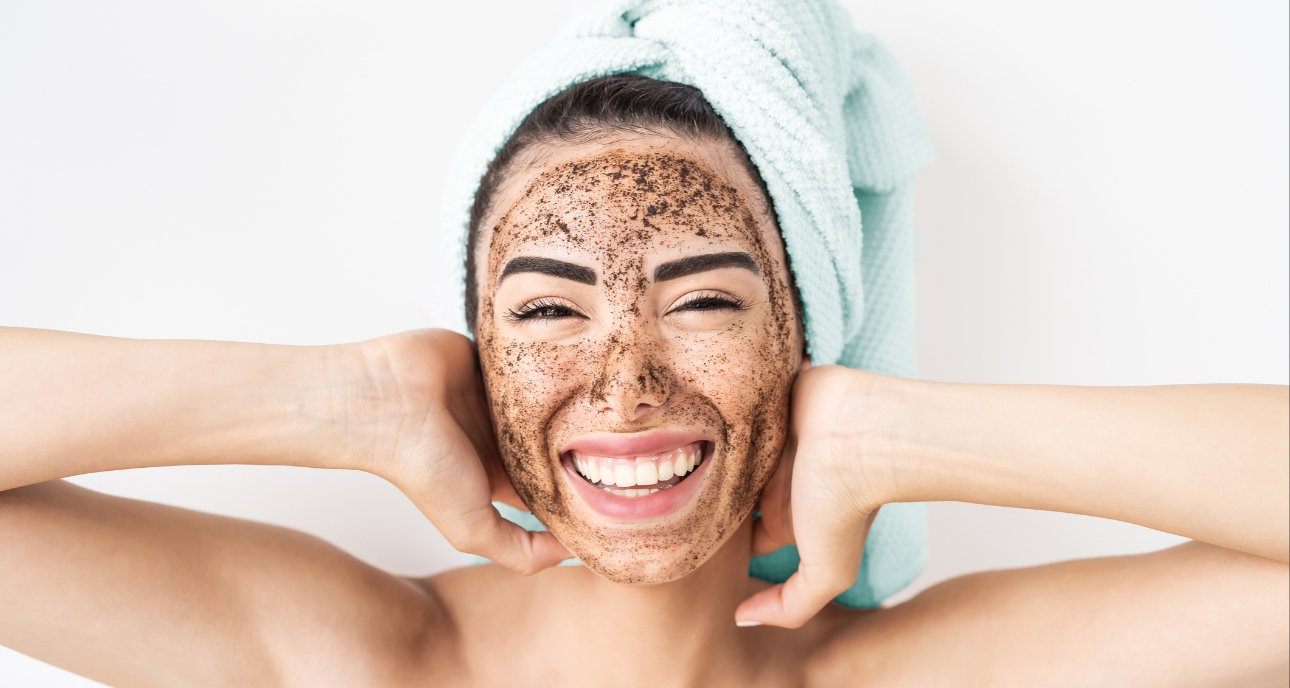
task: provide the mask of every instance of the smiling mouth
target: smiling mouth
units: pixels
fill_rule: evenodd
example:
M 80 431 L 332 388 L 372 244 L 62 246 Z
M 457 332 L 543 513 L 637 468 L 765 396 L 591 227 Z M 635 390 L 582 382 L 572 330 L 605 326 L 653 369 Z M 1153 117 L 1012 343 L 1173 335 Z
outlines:
M 684 481 L 703 462 L 709 441 L 696 441 L 667 451 L 647 456 L 598 456 L 575 450 L 569 452 L 570 459 L 578 473 L 591 485 L 621 497 L 635 498 L 642 497 L 671 488 Z

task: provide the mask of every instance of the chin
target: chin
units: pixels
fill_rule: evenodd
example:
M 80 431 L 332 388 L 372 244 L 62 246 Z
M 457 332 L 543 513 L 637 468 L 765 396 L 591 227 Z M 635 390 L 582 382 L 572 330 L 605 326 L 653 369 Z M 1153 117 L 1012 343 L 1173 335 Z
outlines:
M 693 573 L 720 547 L 720 542 L 716 546 L 700 548 L 692 546 L 674 547 L 665 552 L 651 548 L 649 556 L 644 557 L 632 547 L 605 549 L 599 548 L 580 557 L 585 566 L 602 577 L 616 583 L 634 585 L 651 585 L 672 582 Z

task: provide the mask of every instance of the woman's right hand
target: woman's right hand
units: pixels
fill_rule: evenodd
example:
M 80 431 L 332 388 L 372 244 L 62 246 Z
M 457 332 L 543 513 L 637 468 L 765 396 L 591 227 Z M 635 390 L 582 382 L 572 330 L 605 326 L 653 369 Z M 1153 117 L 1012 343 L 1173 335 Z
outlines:
M 531 574 L 554 565 L 572 555 L 548 532 L 530 532 L 503 518 L 491 502 L 500 501 L 524 509 L 501 465 L 473 342 L 448 330 L 417 330 L 369 340 L 360 345 L 375 397 L 357 401 L 357 408 L 346 409 L 348 431 L 364 438 L 368 470 L 389 480 L 402 490 L 456 549 L 486 557 L 519 573 Z

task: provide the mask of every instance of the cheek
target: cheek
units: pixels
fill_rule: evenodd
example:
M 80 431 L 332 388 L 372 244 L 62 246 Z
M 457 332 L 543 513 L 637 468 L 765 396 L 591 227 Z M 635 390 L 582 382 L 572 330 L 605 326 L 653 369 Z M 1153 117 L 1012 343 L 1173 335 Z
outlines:
M 493 340 L 488 347 L 481 346 L 481 363 L 495 420 L 514 429 L 524 428 L 528 434 L 522 440 L 539 440 L 537 433 L 545 427 L 551 416 L 575 394 L 585 376 L 579 367 L 585 365 L 586 357 L 579 346 L 556 346 L 540 343 L 503 343 Z
M 783 407 L 785 394 L 793 376 L 792 356 L 770 323 L 754 323 L 734 327 L 713 337 L 679 342 L 675 345 L 672 357 L 678 376 L 686 381 L 688 386 L 712 401 L 728 424 L 742 426 L 752 422 L 754 417 Z
M 558 462 L 550 461 L 547 455 L 547 434 L 553 417 L 580 392 L 580 381 L 586 376 L 578 369 L 588 357 L 576 346 L 558 346 L 542 343 L 517 343 L 497 336 L 494 327 L 481 327 L 479 346 L 482 368 L 500 452 L 513 486 L 530 509 L 547 513 L 559 510 L 556 494 Z

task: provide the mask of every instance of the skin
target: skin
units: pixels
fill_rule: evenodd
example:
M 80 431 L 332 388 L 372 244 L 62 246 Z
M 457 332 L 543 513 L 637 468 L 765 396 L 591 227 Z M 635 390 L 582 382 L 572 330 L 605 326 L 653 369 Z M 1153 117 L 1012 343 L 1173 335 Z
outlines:
M 737 161 L 733 148 L 660 137 L 644 137 L 529 153 L 543 161 L 512 179 L 499 196 L 500 215 L 478 251 L 486 268 L 477 325 L 482 367 L 505 469 L 525 505 L 589 568 L 619 583 L 656 583 L 679 579 L 706 561 L 748 516 L 777 462 L 787 436 L 789 391 L 801 361 L 801 337 L 778 233 L 770 214 L 747 201 L 758 190 Z M 659 428 L 703 431 L 716 441 L 701 491 L 682 511 L 647 525 L 612 521 L 593 512 L 570 490 L 558 449 L 574 437 L 591 432 L 635 432 Z M 728 267 L 656 282 L 655 268 L 665 261 L 727 252 L 747 252 L 758 270 Z M 525 257 L 554 257 L 594 269 L 595 285 L 529 271 L 498 280 L 508 262 Z M 554 314 L 519 320 L 515 314 L 536 303 Z
M 511 397 L 545 412 L 511 417 L 508 405 L 488 403 L 471 342 L 442 331 L 402 333 L 355 345 L 290 347 L 220 342 L 149 342 L 0 327 L 0 629 L 0 644 L 115 686 L 946 686 L 1285 686 L 1290 673 L 1289 523 L 1290 394 L 1285 387 L 1234 385 L 1116 388 L 946 384 L 889 378 L 831 366 L 809 368 L 795 377 L 780 460 L 758 502 L 763 519 L 743 519 L 734 465 L 762 472 L 764 455 L 728 440 L 695 502 L 721 481 L 711 520 L 689 531 L 704 562 L 676 579 L 681 562 L 643 569 L 622 558 L 666 535 L 613 530 L 626 541 L 587 551 L 598 567 L 550 567 L 570 553 L 550 533 L 530 534 L 500 518 L 489 500 L 520 501 L 503 467 L 503 455 L 532 506 L 568 514 L 559 535 L 580 550 L 613 525 L 588 516 L 562 492 L 550 453 L 563 436 L 592 427 L 642 427 L 654 422 L 724 423 L 735 437 L 748 399 L 684 371 L 709 342 L 734 333 L 727 358 L 706 351 L 721 377 L 757 363 L 754 341 L 771 317 L 772 270 L 724 270 L 712 289 L 766 291 L 760 306 L 668 324 L 681 281 L 649 285 L 633 300 L 628 260 L 622 282 L 599 277 L 594 288 L 529 284 L 537 293 L 557 289 L 588 318 L 551 322 L 541 338 L 495 319 L 530 275 L 509 276 L 493 289 L 494 338 L 481 354 L 516 364 L 517 379 L 556 399 Z M 500 562 L 412 580 L 382 572 L 322 541 L 286 529 L 98 494 L 57 480 L 90 471 L 221 462 L 367 470 L 396 484 L 455 546 Z M 885 502 L 955 500 L 1107 516 L 1191 537 L 1197 541 L 1157 553 L 977 574 L 947 581 L 898 606 L 869 612 L 842 609 L 826 601 L 853 580 L 870 517 Z M 760 210 L 726 149 L 689 142 L 637 141 L 633 155 L 684 157 L 701 162 Z M 787 585 L 770 586 L 746 575 L 753 551 L 796 541 L 804 564 Z M 499 210 L 527 207 L 516 199 L 538 179 L 570 161 L 621 154 L 625 141 L 589 150 L 539 152 Z M 552 386 L 506 349 L 555 354 L 576 381 Z M 525 441 L 499 451 L 492 418 Z M 616 332 L 645 342 L 615 357 L 610 339 Z M 601 275 L 614 274 L 608 254 L 582 256 Z M 631 368 L 659 371 L 656 383 L 629 384 Z M 642 248 L 637 276 L 667 257 Z M 731 232 L 729 239 L 752 253 L 753 239 Z M 586 359 L 558 357 L 564 347 L 589 353 Z M 785 370 L 801 348 L 792 338 Z M 686 526 L 685 513 L 663 526 Z

